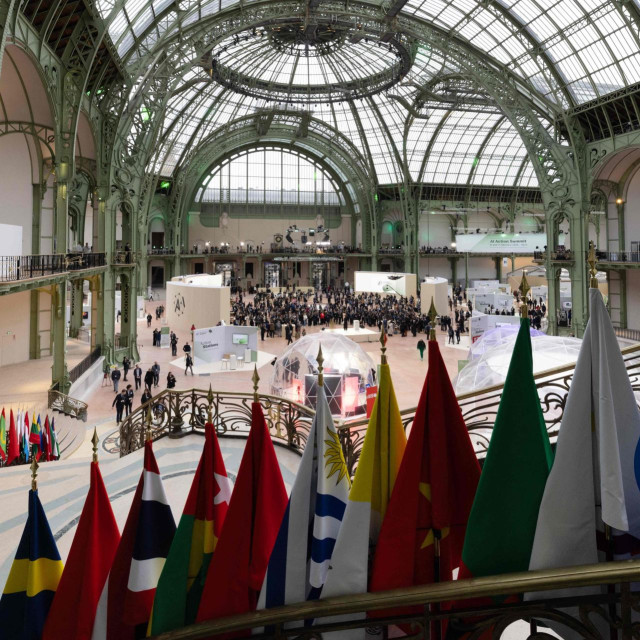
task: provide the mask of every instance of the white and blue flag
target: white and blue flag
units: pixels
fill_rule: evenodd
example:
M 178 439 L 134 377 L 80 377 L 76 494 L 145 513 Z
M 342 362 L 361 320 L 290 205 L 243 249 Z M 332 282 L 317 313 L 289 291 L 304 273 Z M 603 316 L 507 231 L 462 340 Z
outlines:
M 267 608 L 319 598 L 326 578 L 336 539 L 338 535 L 347 503 L 350 487 L 350 480 L 339 439 L 333 421 L 323 386 L 318 385 L 316 412 L 283 520 L 274 546 L 258 602 L 258 609 Z

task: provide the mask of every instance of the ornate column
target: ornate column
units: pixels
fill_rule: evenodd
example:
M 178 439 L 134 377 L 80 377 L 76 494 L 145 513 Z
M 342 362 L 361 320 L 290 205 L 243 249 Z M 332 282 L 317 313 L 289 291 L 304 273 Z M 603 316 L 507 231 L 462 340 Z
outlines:
M 66 302 L 66 281 L 59 284 L 53 285 L 51 298 L 52 302 L 52 312 L 51 319 L 52 323 L 51 332 L 53 340 L 53 347 L 52 382 L 59 384 L 59 391 L 67 394 L 71 385 L 66 364 L 66 322 L 65 318 Z

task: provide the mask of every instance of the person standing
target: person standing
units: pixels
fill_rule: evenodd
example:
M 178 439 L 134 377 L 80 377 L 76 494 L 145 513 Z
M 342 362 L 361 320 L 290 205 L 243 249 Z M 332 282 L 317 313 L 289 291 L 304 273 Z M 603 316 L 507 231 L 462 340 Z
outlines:
M 117 393 L 111 406 L 116 408 L 116 424 L 118 424 L 122 421 L 122 417 L 123 411 L 126 406 L 127 402 L 127 398 L 126 391 L 123 389 L 121 393 L 118 394 Z
M 176 384 L 176 379 L 174 375 L 170 370 L 167 375 L 167 389 L 171 389 L 175 388 Z
M 152 317 L 152 316 L 149 312 L 146 317 L 147 321 L 147 327 L 149 328 L 151 327 Z
M 454 331 L 451 325 L 448 328 L 448 344 L 454 344 Z
M 141 387 L 142 370 L 139 364 L 137 362 L 136 366 L 133 371 L 135 386 L 135 390 L 137 390 Z
M 123 363 L 124 375 L 123 380 L 127 382 L 127 375 L 130 368 L 131 362 L 127 356 L 126 355 L 123 359 Z
M 121 373 L 117 366 L 117 364 L 111 374 L 111 379 L 113 383 L 114 392 L 118 394 L 118 390 L 119 382 L 121 377 Z
M 192 376 L 194 375 L 193 370 L 193 360 L 190 354 L 187 354 L 186 356 L 185 377 L 190 369 L 191 371 Z
M 456 343 L 456 344 L 460 344 L 460 327 L 458 326 L 455 331 Z
M 145 374 L 144 380 L 145 386 L 145 387 L 150 393 L 151 386 L 153 385 L 154 377 L 154 373 L 151 367 L 150 367 Z
M 417 348 L 420 354 L 421 362 L 423 359 L 423 357 L 426 346 L 425 342 L 421 339 L 420 339 L 417 344 Z
M 126 388 L 126 400 L 127 398 L 126 407 L 126 416 L 129 416 L 132 410 L 134 392 L 130 383 Z
M 141 397 L 141 405 L 143 406 L 148 402 L 151 400 L 152 396 L 150 390 L 145 387 L 145 389 Z
M 177 346 L 178 340 L 176 334 L 173 332 L 171 332 L 170 342 L 171 346 L 172 354 L 173 357 L 177 356 Z
M 154 387 L 157 387 L 159 383 L 160 369 L 160 367 L 157 361 L 153 365 L 152 369 L 153 373 L 153 379 Z

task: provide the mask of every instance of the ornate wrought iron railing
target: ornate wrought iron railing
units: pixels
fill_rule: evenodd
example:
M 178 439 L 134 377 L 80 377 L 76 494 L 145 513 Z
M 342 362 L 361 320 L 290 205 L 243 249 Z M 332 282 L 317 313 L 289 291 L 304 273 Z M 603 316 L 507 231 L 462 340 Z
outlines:
M 69 371 L 69 378 L 71 383 L 76 381 L 101 357 L 101 347 L 98 346 L 88 355 Z
M 194 431 L 202 431 L 209 405 L 209 392 L 195 389 L 186 391 L 165 390 L 151 400 L 154 438 L 170 435 L 178 436 Z M 263 407 L 274 441 L 302 453 L 314 414 L 311 408 L 275 396 L 259 394 L 259 399 Z M 458 401 L 476 453 L 480 459 L 486 454 L 500 401 L 503 385 L 497 385 L 458 396 Z M 568 365 L 534 375 L 548 432 L 551 439 L 557 436 L 575 365 Z M 211 405 L 214 425 L 220 436 L 246 436 L 250 426 L 252 393 L 212 392 Z M 368 423 L 366 418 L 353 421 L 336 421 L 349 471 L 353 473 L 358 461 Z M 120 426 L 120 450 L 122 456 L 143 446 L 147 406 L 136 409 Z M 633 389 L 640 399 L 640 344 L 622 349 L 623 356 Z M 401 411 L 405 430 L 412 425 L 416 407 Z
M 443 622 L 472 639 L 491 636 L 497 640 L 512 623 L 519 621 L 527 623 L 519 636 L 526 640 L 545 640 L 557 637 L 544 632 L 543 627 L 555 627 L 560 623 L 576 637 L 592 640 L 632 639 L 638 637 L 637 616 L 640 609 L 640 592 L 633 590 L 633 583 L 640 579 L 640 562 L 630 560 L 547 570 L 517 573 L 438 583 L 383 592 L 358 594 L 310 601 L 194 624 L 156 636 L 155 640 L 196 640 L 235 632 L 235 637 L 258 638 L 290 638 L 316 640 L 325 632 L 369 628 L 382 638 L 386 638 L 392 626 L 402 625 L 409 638 L 427 640 L 444 636 L 436 627 Z M 550 590 L 571 589 L 597 586 L 588 594 L 554 598 Z M 467 602 L 467 608 L 454 610 L 441 603 Z M 541 593 L 539 598 L 522 603 L 523 593 L 533 594 Z M 335 616 L 350 616 L 345 620 L 336 621 Z M 477 604 L 480 597 L 489 604 Z
M 50 388 L 48 392 L 48 407 L 54 410 L 69 416 L 86 422 L 87 418 L 88 404 L 62 393 L 54 388 Z
M 247 437 L 251 423 L 251 405 L 254 393 L 220 392 L 193 389 L 188 391 L 165 390 L 155 396 L 146 404 L 136 409 L 120 425 L 120 456 L 128 454 L 144 445 L 149 409 L 151 410 L 151 428 L 154 440 L 164 436 L 178 437 L 195 432 L 203 433 L 209 410 L 218 436 Z M 303 451 L 315 412 L 311 408 L 274 396 L 260 394 L 259 398 L 273 441 L 297 452 Z
M 104 253 L 70 253 L 66 254 L 31 255 L 17 256 L 0 256 L 0 282 L 10 282 L 41 277 L 79 270 L 101 267 L 106 265 L 106 258 Z

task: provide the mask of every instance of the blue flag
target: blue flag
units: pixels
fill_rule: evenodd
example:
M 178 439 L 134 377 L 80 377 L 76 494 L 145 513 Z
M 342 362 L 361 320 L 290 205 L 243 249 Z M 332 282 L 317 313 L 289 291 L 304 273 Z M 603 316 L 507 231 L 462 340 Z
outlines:
M 31 490 L 29 494 L 28 518 L 4 590 L 0 599 L 0 640 L 35 640 L 41 637 L 45 621 L 62 573 L 63 566 L 45 514 L 38 496 L 37 491 Z

